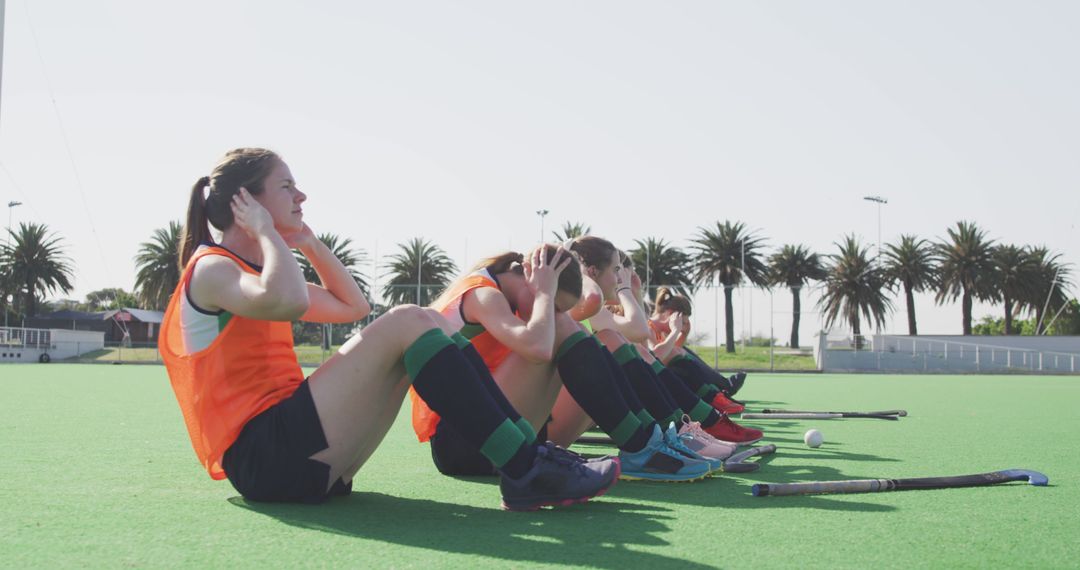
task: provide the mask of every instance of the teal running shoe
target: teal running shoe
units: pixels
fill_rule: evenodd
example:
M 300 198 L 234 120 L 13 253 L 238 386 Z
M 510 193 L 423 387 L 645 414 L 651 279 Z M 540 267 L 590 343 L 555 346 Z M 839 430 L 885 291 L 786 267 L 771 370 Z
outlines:
M 700 480 L 710 475 L 712 470 L 709 463 L 691 457 L 674 449 L 669 445 L 664 432 L 656 425 L 654 431 L 645 447 L 640 451 L 632 453 L 621 450 L 618 457 L 621 465 L 620 479 L 629 480 L 642 480 L 668 482 L 687 482 Z

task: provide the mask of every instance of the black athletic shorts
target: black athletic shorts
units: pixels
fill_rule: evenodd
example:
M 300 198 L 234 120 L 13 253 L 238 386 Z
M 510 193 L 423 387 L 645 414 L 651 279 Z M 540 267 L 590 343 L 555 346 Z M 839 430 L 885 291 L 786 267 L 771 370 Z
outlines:
M 491 462 L 473 445 L 467 441 L 445 421 L 440 421 L 430 441 L 432 458 L 440 473 L 450 476 L 490 476 L 498 474 Z M 547 422 L 537 436 L 539 441 L 547 441 Z
M 310 456 L 329 447 L 306 379 L 290 397 L 269 408 L 247 422 L 238 438 L 223 455 L 222 466 L 234 488 L 247 499 L 255 501 L 320 503 L 335 495 L 351 494 L 351 482 L 346 486 L 339 477 L 328 493 L 327 486 L 331 468 L 328 464 L 310 459 Z

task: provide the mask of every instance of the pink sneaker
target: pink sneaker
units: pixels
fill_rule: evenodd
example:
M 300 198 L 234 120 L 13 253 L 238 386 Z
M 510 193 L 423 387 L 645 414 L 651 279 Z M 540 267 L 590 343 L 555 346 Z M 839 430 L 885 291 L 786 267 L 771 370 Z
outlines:
M 679 437 L 683 444 L 695 452 L 708 458 L 720 460 L 726 459 L 734 453 L 737 447 L 735 444 L 720 441 L 704 431 L 699 422 L 692 422 L 688 416 L 684 415 L 682 419 L 683 425 L 679 432 Z

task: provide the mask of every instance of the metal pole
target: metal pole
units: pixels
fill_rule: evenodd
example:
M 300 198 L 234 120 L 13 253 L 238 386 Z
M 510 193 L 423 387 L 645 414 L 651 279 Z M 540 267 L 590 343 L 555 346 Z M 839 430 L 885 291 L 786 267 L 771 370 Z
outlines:
M 774 371 L 774 346 L 775 342 L 774 338 L 773 305 L 773 293 L 772 289 L 769 289 L 770 297 L 770 338 L 769 342 L 770 354 L 770 372 Z
M 423 247 L 423 243 L 418 243 L 418 265 L 417 288 L 417 299 L 416 304 L 421 307 L 421 285 L 422 267 Z
M 645 287 L 644 289 L 646 298 L 650 295 L 651 271 L 650 249 L 647 242 L 645 247 L 646 263 L 646 274 Z
M 714 367 L 718 369 L 719 339 L 719 322 L 718 318 L 719 296 L 720 283 L 719 278 L 719 274 L 717 274 L 717 285 L 714 291 Z
M 0 98 L 2 98 L 2 87 L 3 65 L 4 30 L 5 26 L 6 0 L 0 0 Z
M 539 243 L 543 244 L 545 240 L 544 239 L 544 220 L 545 216 L 550 212 L 546 209 L 536 210 L 536 214 L 540 217 L 540 230 Z

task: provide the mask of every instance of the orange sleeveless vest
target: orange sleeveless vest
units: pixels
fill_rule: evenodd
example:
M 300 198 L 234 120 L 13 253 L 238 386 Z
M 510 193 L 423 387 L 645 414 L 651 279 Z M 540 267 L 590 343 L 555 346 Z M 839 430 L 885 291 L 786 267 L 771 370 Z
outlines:
M 193 354 L 185 354 L 180 326 L 180 300 L 185 295 L 196 261 L 211 254 L 232 258 L 246 273 L 259 274 L 239 257 L 220 247 L 209 247 L 198 250 L 188 263 L 172 296 L 161 326 L 159 349 L 183 415 L 196 455 L 213 479 L 218 480 L 227 477 L 221 466 L 222 456 L 236 439 L 247 422 L 265 410 L 292 395 L 304 378 L 294 351 L 291 323 L 257 320 L 233 315 L 209 347 Z
M 652 333 L 653 337 L 656 342 L 662 342 L 666 338 L 666 334 L 659 330 L 658 326 L 651 320 L 648 320 L 647 323 L 651 333 Z
M 471 342 L 483 359 L 489 370 L 495 370 L 512 351 L 479 325 L 466 324 L 459 332 Z M 430 306 L 444 315 L 449 311 L 457 311 L 464 295 L 470 291 L 485 287 L 498 288 L 497 283 L 486 275 L 472 274 L 453 285 L 446 295 L 442 297 Z M 426 442 L 433 436 L 441 419 L 411 387 L 410 396 L 412 404 L 412 421 L 415 432 L 420 442 Z

